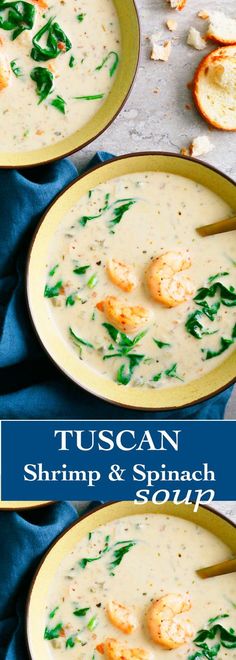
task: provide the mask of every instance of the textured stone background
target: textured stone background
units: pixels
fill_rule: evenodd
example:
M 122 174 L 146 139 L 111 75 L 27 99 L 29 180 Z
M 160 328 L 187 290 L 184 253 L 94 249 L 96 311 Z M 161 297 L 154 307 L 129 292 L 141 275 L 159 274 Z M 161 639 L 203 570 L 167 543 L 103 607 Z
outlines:
M 192 80 L 194 72 L 200 60 L 213 46 L 199 52 L 186 45 L 186 39 L 189 27 L 192 25 L 204 32 L 204 22 L 195 16 L 200 9 L 221 9 L 230 14 L 235 15 L 235 0 L 203 0 L 188 0 L 185 10 L 181 12 L 168 10 L 165 0 L 136 0 L 141 22 L 142 37 L 141 60 L 136 80 L 127 104 L 111 127 L 91 145 L 72 158 L 79 168 L 86 163 L 96 150 L 105 150 L 118 154 L 150 150 L 164 150 L 179 153 L 181 147 L 188 145 L 194 137 L 204 134 L 208 135 L 215 146 L 214 150 L 205 157 L 205 161 L 221 169 L 234 178 L 236 173 L 236 135 L 210 129 L 196 111 L 187 84 Z M 154 32 L 163 33 L 164 39 L 173 39 L 173 49 L 168 63 L 154 62 L 149 59 L 150 46 L 147 38 Z M 236 502 L 227 502 L 214 505 L 236 522 Z M 170 33 L 165 27 L 165 22 L 168 17 L 174 17 L 179 24 L 176 33 Z M 236 418 L 236 395 L 233 395 L 225 417 Z M 191 106 L 191 110 L 186 108 L 186 104 Z M 158 88 L 158 93 L 153 92 Z

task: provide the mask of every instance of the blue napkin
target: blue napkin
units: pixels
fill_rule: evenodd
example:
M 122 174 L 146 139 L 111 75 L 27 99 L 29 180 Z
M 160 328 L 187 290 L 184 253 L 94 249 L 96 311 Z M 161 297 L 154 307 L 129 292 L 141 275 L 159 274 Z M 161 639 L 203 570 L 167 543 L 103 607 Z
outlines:
M 43 555 L 54 540 L 60 533 L 77 519 L 78 515 L 74 508 L 68 503 L 64 502 L 35 510 L 29 510 L 21 513 L 0 511 L 1 545 L 0 578 L 0 660 L 24 660 L 28 657 L 25 638 L 25 612 L 27 596 L 32 578 Z
M 50 361 L 42 349 L 32 329 L 27 310 L 24 291 L 25 287 L 24 280 L 26 257 L 32 235 L 41 216 L 49 204 L 60 191 L 77 176 L 77 171 L 69 159 L 35 169 L 20 171 L 0 170 L 1 210 L 0 280 L 0 418 L 7 419 L 79 419 L 83 418 L 88 419 L 137 419 L 141 418 L 152 419 L 223 419 L 225 407 L 231 393 L 231 388 L 206 403 L 170 413 L 148 413 L 123 409 L 95 398 L 68 380 Z M 90 162 L 89 167 L 113 158 L 111 154 L 100 152 Z

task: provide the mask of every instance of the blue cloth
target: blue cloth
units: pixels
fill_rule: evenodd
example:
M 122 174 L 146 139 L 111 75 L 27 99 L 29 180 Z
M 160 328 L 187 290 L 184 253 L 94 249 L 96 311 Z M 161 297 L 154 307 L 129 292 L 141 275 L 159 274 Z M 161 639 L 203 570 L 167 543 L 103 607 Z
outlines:
M 87 393 L 68 380 L 50 361 L 39 344 L 30 323 L 25 300 L 24 281 L 26 257 L 31 239 L 38 221 L 49 204 L 62 189 L 77 176 L 77 171 L 70 161 L 65 160 L 28 171 L 0 170 L 1 210 L 0 278 L 0 419 L 71 419 L 90 418 L 131 419 L 147 418 L 158 419 L 223 419 L 225 407 L 231 393 L 230 389 L 212 399 L 206 403 L 179 411 L 160 414 L 127 410 L 102 401 Z M 90 163 L 89 167 L 112 158 L 111 154 L 99 152 Z
M 24 660 L 28 657 L 25 639 L 25 610 L 27 596 L 32 578 L 43 555 L 54 540 L 60 533 L 77 519 L 78 515 L 74 508 L 68 503 L 64 502 L 35 510 L 29 510 L 21 513 L 0 511 L 1 549 L 0 574 L 0 660 Z

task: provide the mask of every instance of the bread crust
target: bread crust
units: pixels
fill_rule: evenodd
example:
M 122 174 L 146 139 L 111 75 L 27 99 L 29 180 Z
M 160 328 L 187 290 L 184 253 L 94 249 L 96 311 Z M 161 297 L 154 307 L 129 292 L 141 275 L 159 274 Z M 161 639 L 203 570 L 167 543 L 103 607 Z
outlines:
M 207 74 L 211 65 L 217 61 L 220 63 L 230 56 L 230 50 L 232 53 L 232 57 L 236 55 L 236 44 L 233 45 L 221 46 L 205 56 L 201 61 L 194 75 L 192 91 L 195 104 L 198 110 L 202 116 L 207 122 L 209 124 L 220 130 L 232 132 L 236 131 L 236 119 L 235 122 L 235 126 L 231 127 L 227 127 L 215 119 L 209 116 L 205 107 L 203 100 L 201 96 L 200 85 L 202 77 Z

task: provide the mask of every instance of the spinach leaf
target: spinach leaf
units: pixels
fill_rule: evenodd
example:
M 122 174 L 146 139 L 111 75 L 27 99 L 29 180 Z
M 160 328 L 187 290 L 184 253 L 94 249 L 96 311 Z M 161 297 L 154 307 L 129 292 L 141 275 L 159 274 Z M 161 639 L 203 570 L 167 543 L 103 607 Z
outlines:
M 73 270 L 73 273 L 78 274 L 76 275 L 81 275 L 86 273 L 86 272 L 90 267 L 90 265 L 86 265 L 84 266 L 78 267 Z
M 229 274 L 229 272 L 225 272 L 227 271 L 223 272 L 219 272 L 215 275 L 211 276 L 208 278 L 208 282 L 211 283 L 217 279 L 218 277 L 222 277 L 230 275 Z
M 58 625 L 51 629 L 50 629 L 46 626 L 44 633 L 44 639 L 49 640 L 58 639 L 56 638 L 60 637 L 60 632 L 61 632 L 63 628 L 63 624 L 61 623 L 58 624 Z
M 54 59 L 59 55 L 66 52 L 71 49 L 72 45 L 70 41 L 62 29 L 57 22 L 54 22 L 54 18 L 52 16 L 45 25 L 34 35 L 33 40 L 33 47 L 31 51 L 31 58 L 38 62 L 44 62 L 49 60 Z M 44 47 L 39 44 L 43 36 L 44 39 L 46 35 L 46 46 Z
M 216 301 L 213 305 L 209 305 L 207 301 L 205 299 L 205 301 L 197 303 L 200 307 L 201 305 L 202 310 L 201 310 L 204 315 L 212 321 L 214 321 L 215 317 L 217 314 L 221 304 L 220 301 Z
M 63 114 L 65 114 L 66 110 L 65 108 L 66 104 L 66 102 L 61 96 L 57 96 L 51 101 L 51 105 L 55 107 L 59 111 Z
M 22 69 L 17 65 L 17 61 L 16 60 L 12 60 L 10 63 L 10 66 L 13 72 L 16 77 L 22 77 L 23 75 Z
M 103 98 L 105 94 L 104 93 L 100 93 L 98 94 L 91 95 L 77 96 L 73 98 L 76 100 L 87 100 L 89 101 L 98 100 Z
M 84 19 L 86 15 L 86 13 L 79 13 L 81 14 L 77 15 L 77 19 L 80 23 L 83 22 Z
M 183 382 L 183 379 L 177 375 L 176 370 L 177 372 L 177 363 L 175 363 L 168 369 L 164 372 L 166 376 L 171 378 L 172 377 L 177 379 Z
M 59 264 L 56 264 L 49 272 L 49 276 L 52 277 L 55 273 L 59 266 Z
M 123 217 L 123 216 L 130 208 L 132 206 L 136 203 L 136 199 L 126 199 L 122 200 L 118 200 L 111 206 L 113 206 L 112 217 L 108 222 L 108 226 L 111 232 L 114 233 L 114 227 L 118 224 L 119 224 Z
M 113 60 L 112 64 L 110 65 L 109 72 L 110 77 L 112 77 L 114 74 L 119 64 L 119 57 L 118 53 L 114 51 L 110 51 L 106 57 L 102 60 L 101 64 L 96 67 L 95 71 L 99 71 L 106 65 L 108 61 L 112 58 Z
M 120 365 L 122 366 L 118 369 L 117 376 L 117 382 L 120 384 L 125 385 L 129 384 L 129 383 L 131 379 L 135 368 L 142 362 L 145 357 L 145 355 L 140 355 L 133 353 L 131 353 L 127 356 L 128 360 L 128 369 L 126 365 L 127 364 Z
M 83 569 L 85 569 L 87 565 L 87 564 L 100 560 L 102 556 L 106 553 L 110 551 L 109 543 L 110 539 L 110 536 L 107 536 L 106 535 L 103 549 L 101 549 L 98 556 L 90 558 L 82 558 L 79 562 L 79 566 Z
M 49 617 L 49 619 L 53 619 L 56 613 L 59 609 L 59 606 L 57 606 L 50 612 Z
M 154 337 L 153 340 L 158 347 L 159 348 L 161 349 L 166 347 L 170 347 L 171 345 L 172 344 L 168 343 L 155 339 Z
M 33 81 L 36 82 L 37 91 L 38 97 L 39 95 L 39 100 L 38 104 L 39 104 L 46 99 L 53 89 L 54 81 L 54 77 L 52 73 L 46 68 L 40 67 L 35 67 L 31 72 L 30 76 Z
M 224 618 L 228 618 L 229 616 L 229 614 L 221 614 L 209 619 L 208 622 L 209 625 L 216 622 L 216 621 L 220 620 Z
M 188 333 L 195 337 L 195 338 L 200 339 L 205 335 L 210 335 L 214 334 L 218 332 L 218 330 L 212 332 L 206 329 L 202 323 L 201 320 L 203 313 L 202 311 L 198 310 L 188 316 L 187 320 L 185 324 L 185 327 Z
M 69 637 L 66 641 L 66 645 L 65 643 L 66 648 L 74 648 L 75 644 L 75 641 L 73 637 Z
M 207 360 L 211 359 L 220 355 L 224 352 L 234 343 L 234 339 L 229 339 L 222 337 L 220 339 L 220 346 L 217 350 L 207 349 L 201 349 L 205 356 L 205 360 Z
M 32 29 L 34 24 L 35 15 L 36 15 L 35 7 L 30 3 L 22 0 L 18 0 L 10 2 L 5 2 L 4 0 L 0 0 L 0 28 L 1 28 L 7 31 L 12 31 L 12 39 L 15 40 L 23 31 Z
M 69 332 L 71 336 L 75 342 L 81 344 L 90 348 L 94 349 L 94 346 L 90 343 L 84 340 L 80 337 L 75 334 L 71 327 L 69 327 Z
M 90 607 L 86 607 L 84 608 L 78 609 L 73 612 L 74 615 L 78 617 L 84 617 L 90 609 Z
M 74 68 L 76 64 L 76 60 L 74 56 L 72 54 L 69 61 L 69 66 L 70 68 Z
M 70 294 L 66 299 L 66 306 L 74 306 L 75 304 L 75 294 Z
M 104 201 L 104 206 L 100 209 L 98 214 L 89 216 L 83 216 L 79 219 L 79 223 L 84 227 L 86 226 L 87 222 L 101 217 L 105 211 L 109 208 L 109 203 L 110 195 L 108 192 L 105 196 Z
M 45 286 L 44 293 L 44 297 L 50 298 L 57 297 L 60 293 L 60 292 L 62 285 L 62 280 L 59 280 L 56 284 L 51 287 L 47 284 Z
M 116 343 L 120 350 L 120 355 L 124 356 L 128 354 L 130 350 L 134 348 L 146 334 L 146 330 L 141 332 L 132 339 L 125 334 L 118 330 L 112 325 L 108 323 L 102 323 L 103 327 L 105 327 L 109 334 L 112 340 Z
M 161 373 L 163 372 L 159 372 L 159 373 L 155 375 L 152 379 L 154 382 L 159 382 L 162 377 L 163 374 Z
M 109 569 L 110 575 L 114 576 L 114 570 L 122 561 L 124 557 L 130 550 L 130 549 L 136 545 L 136 541 L 130 541 L 126 542 L 119 542 L 115 544 L 115 549 L 113 551 L 113 556 L 112 560 L 109 564 Z M 119 546 L 118 549 L 116 546 Z
M 197 304 L 202 302 L 208 297 L 212 298 L 218 293 L 220 297 L 220 302 L 224 305 L 229 307 L 236 306 L 236 291 L 232 285 L 228 288 L 219 282 L 216 282 L 209 287 L 210 288 L 205 287 L 198 289 L 197 294 L 194 299 Z

